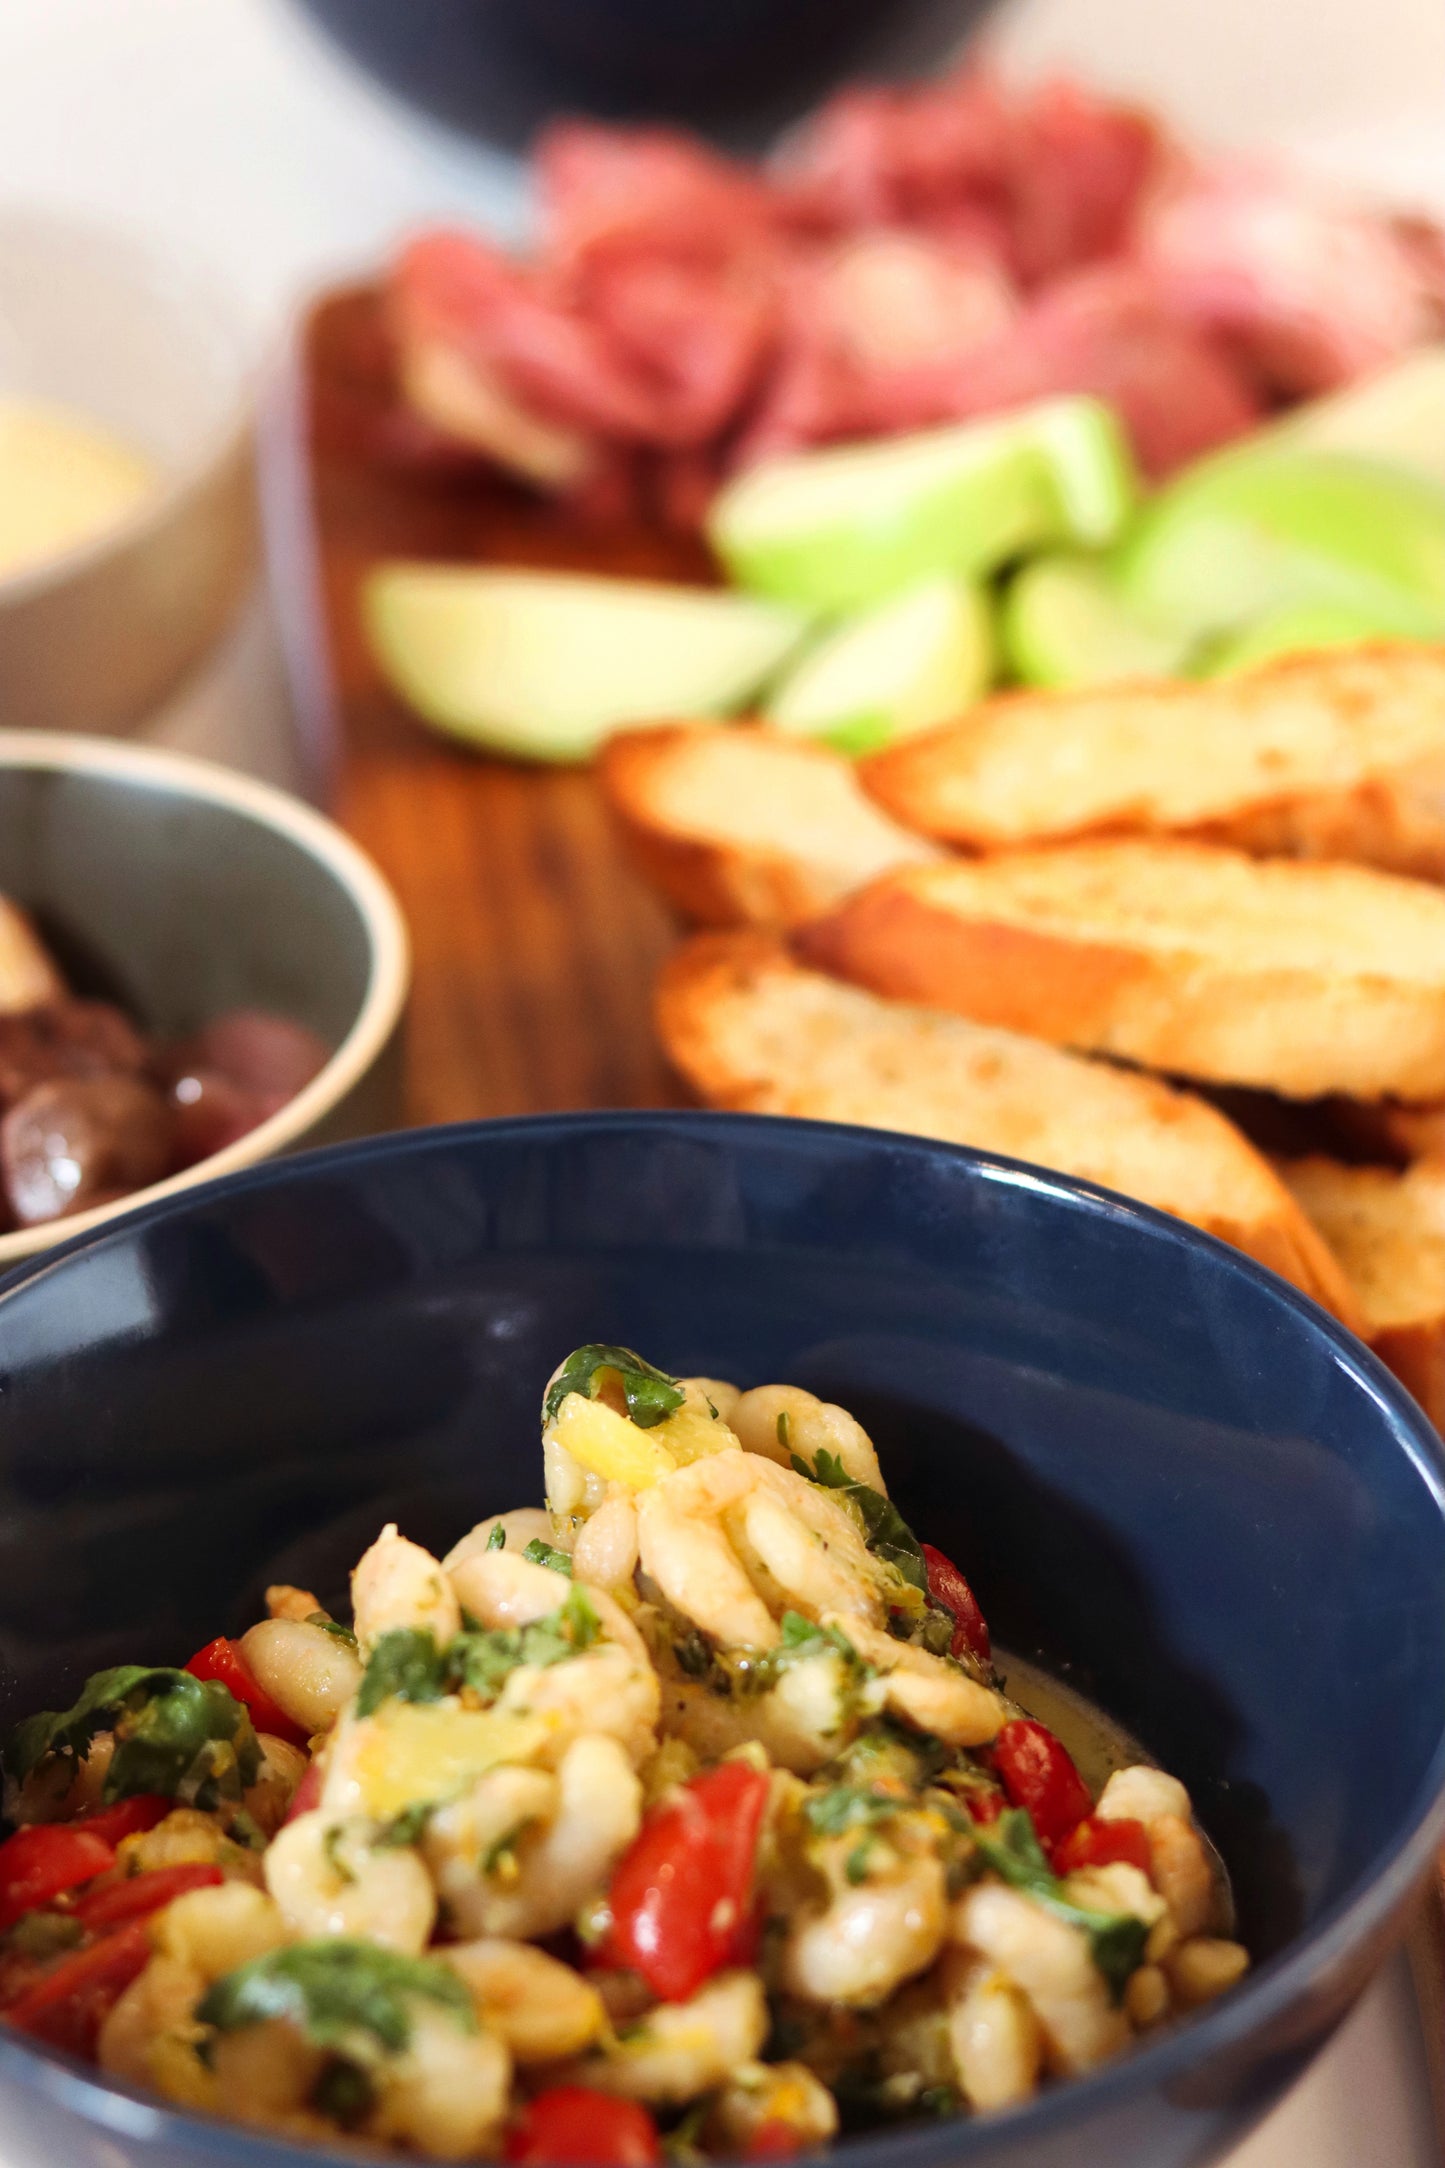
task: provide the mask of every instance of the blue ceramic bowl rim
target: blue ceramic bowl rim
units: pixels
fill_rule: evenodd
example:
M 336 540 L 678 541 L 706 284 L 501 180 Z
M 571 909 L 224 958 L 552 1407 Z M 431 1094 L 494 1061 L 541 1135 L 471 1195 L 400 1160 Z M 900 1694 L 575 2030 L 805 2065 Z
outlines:
M 1445 1447 L 1414 1400 L 1362 1343 L 1299 1290 L 1222 1241 L 1151 1207 L 1097 1185 L 1007 1157 L 899 1133 L 787 1117 L 686 1110 L 602 1110 L 513 1117 L 416 1129 L 305 1152 L 239 1172 L 106 1221 L 0 1277 L 0 1313 L 9 1294 L 123 1235 L 298 1176 L 465 1145 L 470 1137 L 575 1140 L 600 1131 L 692 1134 L 719 1142 L 788 1133 L 802 1151 L 822 1143 L 868 1156 L 878 1150 L 972 1168 L 983 1178 L 1127 1219 L 1148 1235 L 1202 1251 L 1295 1315 L 1358 1377 L 1430 1489 L 1445 1522 Z M 1372 1873 L 1220 2003 L 1093 2074 L 1067 2081 L 1026 2104 L 979 2119 L 952 2118 L 844 2141 L 847 2160 L 874 2168 L 936 2168 L 987 2150 L 995 2133 L 1014 2139 L 1054 2131 L 1080 2108 L 1101 2112 L 1246 2044 L 1251 2035 L 1307 2001 L 1313 1982 L 1371 1939 L 1425 1875 L 1445 1836 L 1445 1713 L 1442 1709 L 1441 1735 L 1420 1793 Z M 95 2077 L 87 2066 L 57 2050 L 23 2043 L 0 2026 L 0 2082 L 16 2083 L 95 2126 L 193 2151 L 198 2165 L 224 2161 L 243 2168 L 375 2168 L 375 2149 L 303 2146 L 258 2129 L 166 2106 L 141 2089 Z

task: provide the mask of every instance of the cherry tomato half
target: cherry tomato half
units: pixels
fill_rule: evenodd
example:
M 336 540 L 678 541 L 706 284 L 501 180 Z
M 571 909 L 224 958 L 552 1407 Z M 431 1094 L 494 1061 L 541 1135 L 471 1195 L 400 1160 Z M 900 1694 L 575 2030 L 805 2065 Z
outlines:
M 954 1630 L 949 1653 L 956 1657 L 967 1655 L 987 1664 L 991 1657 L 991 1643 L 988 1626 L 968 1581 L 948 1557 L 930 1543 L 920 1545 L 925 1563 L 929 1593 L 954 1618 Z
M 0 1845 L 0 1932 L 10 1928 L 26 1913 L 53 1900 L 63 1892 L 90 1881 L 116 1864 L 113 1846 L 95 1833 L 61 1824 L 39 1824 L 22 1827 Z
M 509 2131 L 504 2144 L 504 2158 L 511 2163 L 536 2164 L 536 2168 L 555 2163 L 595 2164 L 595 2168 L 653 2168 L 664 2159 L 658 2131 L 647 2110 L 635 2102 L 570 2084 L 541 2093 L 527 2105 Z
M 752 1937 L 752 1887 L 757 1846 L 769 1790 L 768 1776 L 744 1763 L 729 1761 L 681 1786 L 653 1809 L 615 1871 L 608 1899 L 613 1923 L 606 1947 L 608 1962 L 637 1971 L 660 2000 L 686 2001 L 719 1969 L 746 1956 Z
M 758 2127 L 744 2149 L 743 2158 L 750 2161 L 791 2158 L 804 2150 L 804 2141 L 797 2129 L 781 2118 L 769 2118 Z
M 225 1879 L 219 1867 L 209 1863 L 191 1862 L 146 1872 L 112 1883 L 79 1899 L 73 1914 L 87 1932 L 103 1932 L 134 1919 L 143 1918 L 191 1890 L 220 1884 Z
M 1124 1862 L 1137 1868 L 1147 1876 L 1151 1871 L 1151 1852 L 1147 1831 L 1141 1822 L 1130 1818 L 1106 1819 L 1090 1816 L 1071 1830 L 1053 1850 L 1052 1862 L 1057 1874 L 1064 1875 L 1083 1869 Z
M 5 2011 L 7 2022 L 30 2035 L 81 2057 L 93 2057 L 102 2023 L 120 1997 L 144 1969 L 152 1953 L 148 1923 L 138 1919 L 62 1961 L 31 1986 Z
M 185 1667 L 196 1678 L 219 1682 L 248 1710 L 255 1730 L 269 1733 L 297 1746 L 306 1746 L 309 1735 L 285 1713 L 256 1680 L 242 1657 L 237 1643 L 225 1637 L 218 1637 L 195 1654 Z
M 1046 1851 L 1092 1814 L 1093 1800 L 1066 1748 L 1045 1726 L 1031 1719 L 1014 1719 L 1004 1726 L 993 1743 L 990 1759 L 1011 1804 L 1030 1812 L 1038 1838 Z
M 70 1826 L 100 1838 L 110 1845 L 118 1845 L 122 1838 L 151 1830 L 173 1810 L 174 1801 L 160 1794 L 137 1794 Z
M 284 1819 L 289 1822 L 319 1806 L 323 1787 L 323 1771 L 319 1761 L 312 1761 L 302 1776 L 290 1801 Z

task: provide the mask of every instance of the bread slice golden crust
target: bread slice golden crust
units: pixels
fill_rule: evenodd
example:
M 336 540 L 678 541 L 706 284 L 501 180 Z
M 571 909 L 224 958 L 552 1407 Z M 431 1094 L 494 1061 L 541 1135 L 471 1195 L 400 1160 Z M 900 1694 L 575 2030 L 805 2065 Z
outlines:
M 601 783 L 644 876 L 684 915 L 707 924 L 791 925 L 826 908 L 890 866 L 927 862 L 939 855 L 935 846 L 899 827 L 860 790 L 853 764 L 825 747 L 801 743 L 761 727 L 686 723 L 618 735 L 602 751 Z
M 1355 1326 L 1359 1316 L 1350 1288 L 1326 1245 L 1265 1161 L 1224 1117 L 1192 1095 L 1144 1076 L 1059 1051 L 1035 1040 L 862 992 L 800 965 L 778 938 L 756 931 L 696 935 L 670 959 L 659 980 L 655 1011 L 665 1053 L 696 1094 L 713 1106 L 777 1115 L 826 1119 L 921 1135 L 1001 1153 L 1095 1182 L 1175 1214 L 1246 1252 Z
M 1327 1158 L 1313 1157 L 1279 1166 L 1289 1188 L 1330 1244 L 1354 1286 L 1362 1312 L 1365 1337 L 1439 1427 L 1445 1426 L 1445 1159 L 1423 1159 L 1407 1170 L 1347 1166 Z
M 954 844 L 988 850 L 1107 833 L 1174 833 L 1230 844 L 1258 855 L 1343 858 L 1429 879 L 1445 879 L 1445 647 L 1382 645 L 1285 659 L 1244 676 L 1208 682 L 1144 682 L 1059 692 L 1015 692 L 981 703 L 953 723 L 879 752 L 860 766 L 864 786 L 897 820 Z
M 946 862 L 885 877 L 797 932 L 799 951 L 808 961 L 884 993 L 937 1005 L 985 1022 L 1191 1078 L 1256 1086 L 1302 1100 L 1330 1094 L 1425 1101 L 1445 1097 L 1445 890 L 1363 867 L 1270 860 L 1200 844 L 1122 839 Z

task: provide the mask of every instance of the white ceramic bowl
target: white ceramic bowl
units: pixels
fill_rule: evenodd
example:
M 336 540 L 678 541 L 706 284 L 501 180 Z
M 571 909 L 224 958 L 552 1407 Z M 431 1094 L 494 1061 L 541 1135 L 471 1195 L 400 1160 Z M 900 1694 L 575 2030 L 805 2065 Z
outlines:
M 165 699 L 222 633 L 257 574 L 259 555 L 246 339 L 204 275 L 124 234 L 38 211 L 0 208 L 0 395 L 40 399 L 73 408 L 155 459 L 161 480 L 125 520 L 59 556 L 0 579 L 0 726 L 125 733 Z
M 96 1210 L 0 1235 L 0 1268 L 119 1213 L 301 1146 L 337 1141 L 391 1127 L 399 1116 L 400 1033 L 409 985 L 409 942 L 396 900 L 373 864 L 334 824 L 282 792 L 191 757 L 103 740 L 0 730 L 0 889 L 33 912 L 65 963 L 81 958 L 96 987 L 123 994 L 142 1024 L 167 1035 L 185 1034 L 230 1007 L 273 1008 L 314 1030 L 334 1049 L 324 1068 L 296 1097 L 245 1137 L 180 1174 Z

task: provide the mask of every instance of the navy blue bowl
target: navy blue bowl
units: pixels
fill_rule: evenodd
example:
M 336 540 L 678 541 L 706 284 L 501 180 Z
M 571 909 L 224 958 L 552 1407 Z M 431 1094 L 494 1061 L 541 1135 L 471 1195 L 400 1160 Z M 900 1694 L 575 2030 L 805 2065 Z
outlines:
M 924 74 L 944 60 L 994 0 L 301 0 L 307 14 L 356 61 L 395 91 L 457 128 L 517 148 L 556 113 L 577 110 L 614 119 L 680 120 L 718 135 L 737 148 L 757 148 L 844 78 Z
M 129 1216 L 18 1271 L 0 1289 L 0 1721 L 68 1701 L 85 1673 L 118 1660 L 171 1661 L 257 1616 L 268 1580 L 343 1592 L 348 1568 L 385 1518 L 439 1549 L 482 1514 L 539 1496 L 539 1389 L 561 1353 L 587 1339 L 631 1343 L 674 1371 L 804 1383 L 856 1410 L 875 1435 L 904 1513 L 967 1566 L 998 1638 L 1093 1696 L 1186 1782 L 1229 1867 L 1256 1969 L 1241 1991 L 1117 2065 L 994 2120 L 921 2127 L 847 2148 L 859 2168 L 1075 2168 L 1082 2159 L 1175 2168 L 1217 2159 L 1276 2098 L 1345 2012 L 1385 1952 L 1445 1830 L 1445 1500 L 1438 1443 L 1415 1406 L 1356 1342 L 1281 1281 L 1179 1223 L 1060 1177 L 920 1141 L 797 1121 L 655 1113 L 564 1116 L 417 1133 L 271 1165 Z M 342 2161 L 166 2110 L 0 2030 L 0 2125 L 18 2158 L 152 2168 Z

